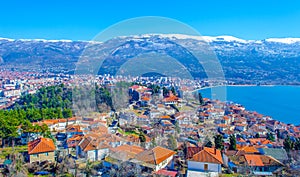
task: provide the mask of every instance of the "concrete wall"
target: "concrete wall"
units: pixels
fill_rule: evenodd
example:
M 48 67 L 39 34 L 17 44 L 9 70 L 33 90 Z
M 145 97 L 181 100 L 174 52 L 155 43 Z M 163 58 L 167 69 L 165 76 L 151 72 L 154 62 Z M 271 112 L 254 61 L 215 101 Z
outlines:
M 87 154 L 87 158 L 92 161 L 97 161 L 102 159 L 106 156 L 109 151 L 109 149 L 99 149 L 101 150 L 96 150 L 88 151 Z
M 39 161 L 38 162 L 46 161 L 46 160 L 54 162 L 55 160 L 54 155 L 55 157 L 55 153 L 53 152 L 49 152 L 47 153 L 31 154 L 30 157 L 30 163 L 35 162 Z
M 171 156 L 164 161 L 157 165 L 156 164 L 155 171 L 157 171 L 166 167 L 171 160 L 173 159 L 173 155 Z
M 188 161 L 188 169 L 191 170 L 207 172 L 216 172 L 221 173 L 221 164 L 208 163 L 204 162 Z M 208 170 L 204 170 L 204 165 L 207 164 L 208 166 Z

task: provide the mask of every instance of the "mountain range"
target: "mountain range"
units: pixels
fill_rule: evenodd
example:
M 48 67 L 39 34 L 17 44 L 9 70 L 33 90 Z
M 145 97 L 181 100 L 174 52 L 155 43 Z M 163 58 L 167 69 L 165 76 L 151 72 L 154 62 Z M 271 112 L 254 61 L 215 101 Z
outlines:
M 230 36 L 194 36 L 179 34 L 148 34 L 142 35 L 117 37 L 105 42 L 60 40 L 26 39 L 14 39 L 0 38 L 0 65 L 4 68 L 12 68 L 20 70 L 28 70 L 44 72 L 58 72 L 73 73 L 77 62 L 88 62 L 90 58 L 101 56 L 104 60 L 99 72 L 115 74 L 118 69 L 127 61 L 142 53 L 149 53 L 153 52 L 161 54 L 165 54 L 177 59 L 187 68 L 193 77 L 202 78 L 207 77 L 203 67 L 197 63 L 193 52 L 201 53 L 200 64 L 207 62 L 204 55 L 210 55 L 215 57 L 220 63 L 223 69 L 226 79 L 237 83 L 250 84 L 256 83 L 269 84 L 300 84 L 300 38 L 273 38 L 262 40 L 245 40 Z M 87 61 L 83 60 L 87 57 Z

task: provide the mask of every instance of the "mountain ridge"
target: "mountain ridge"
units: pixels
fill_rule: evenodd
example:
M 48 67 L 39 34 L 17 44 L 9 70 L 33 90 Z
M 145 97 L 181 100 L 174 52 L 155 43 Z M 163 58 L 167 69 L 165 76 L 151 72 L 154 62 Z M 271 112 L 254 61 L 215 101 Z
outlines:
M 102 72 L 113 73 L 126 61 L 140 53 L 147 52 L 151 52 L 165 53 L 171 55 L 174 59 L 176 57 L 189 67 L 191 73 L 195 74 L 194 77 L 203 77 L 203 73 L 200 73 L 201 68 L 194 66 L 193 58 L 188 51 L 178 44 L 182 44 L 190 50 L 206 52 L 206 48 L 203 49 L 203 45 L 210 48 L 210 54 L 214 52 L 222 67 L 223 67 L 226 79 L 239 83 L 247 83 L 268 82 L 272 84 L 283 84 L 300 83 L 300 38 L 272 38 L 261 40 L 245 40 L 231 36 L 218 36 L 214 37 L 185 35 L 181 34 L 147 34 L 145 35 L 121 36 L 104 42 L 92 41 L 48 40 L 39 39 L 31 40 L 26 40 L 0 39 L 0 57 L 3 61 L 0 64 L 2 68 L 16 68 L 22 70 L 34 70 L 40 72 L 62 72 L 71 73 L 74 71 L 76 64 L 85 53 L 87 49 L 92 53 L 97 53 L 101 47 L 113 49 L 105 61 Z M 196 75 L 198 71 L 201 75 Z
M 300 37 L 273 37 L 262 39 L 244 39 L 229 35 L 222 35 L 212 36 L 202 35 L 204 36 L 197 35 L 177 34 L 165 34 L 152 33 L 148 34 L 139 35 L 119 36 L 115 38 L 122 37 L 138 37 L 151 36 L 158 35 L 162 37 L 175 37 L 178 39 L 193 39 L 204 40 L 208 42 L 215 41 L 231 41 L 250 42 L 254 42 L 264 41 L 282 43 L 286 43 L 288 44 L 300 42 Z M 98 40 L 81 40 L 61 39 L 46 39 L 32 38 L 34 39 L 26 38 L 16 39 L 10 38 L 0 37 L 0 40 L 15 41 L 24 41 L 49 42 L 94 42 Z

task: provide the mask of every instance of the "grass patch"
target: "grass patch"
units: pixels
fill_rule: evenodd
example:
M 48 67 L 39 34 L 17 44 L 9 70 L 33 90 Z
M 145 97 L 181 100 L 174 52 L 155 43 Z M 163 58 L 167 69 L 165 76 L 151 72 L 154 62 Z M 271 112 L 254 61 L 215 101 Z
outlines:
M 220 177 L 242 177 L 242 175 L 240 174 L 235 173 L 231 174 L 220 174 Z
M 139 136 L 139 133 L 138 133 L 134 131 L 128 131 L 123 133 L 126 135 L 135 135 Z
M 14 149 L 11 147 L 0 148 L 0 159 L 5 159 L 8 155 L 18 152 L 16 153 L 20 153 L 27 152 L 28 150 L 28 149 L 27 145 L 23 145 L 25 146 L 15 146 Z

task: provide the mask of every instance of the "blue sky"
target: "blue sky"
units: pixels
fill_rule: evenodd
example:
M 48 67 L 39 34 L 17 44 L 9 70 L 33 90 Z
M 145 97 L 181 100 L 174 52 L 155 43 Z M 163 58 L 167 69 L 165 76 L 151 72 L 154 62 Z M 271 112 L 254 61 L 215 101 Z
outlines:
M 237 0 L 219 0 L 207 0 L 203 1 L 199 0 L 191 1 L 185 0 L 181 1 L 171 0 L 118 0 L 103 1 L 97 0 L 43 0 L 1 0 L 0 5 L 0 37 L 13 38 L 32 38 L 55 39 L 89 40 L 106 28 L 120 21 L 135 17 L 146 16 L 159 16 L 171 18 L 178 20 L 191 26 L 197 30 L 203 35 L 230 35 L 246 39 L 263 39 L 273 37 L 300 37 L 300 1 L 296 0 L 287 0 L 283 1 L 271 0 L 251 0 L 247 1 Z

